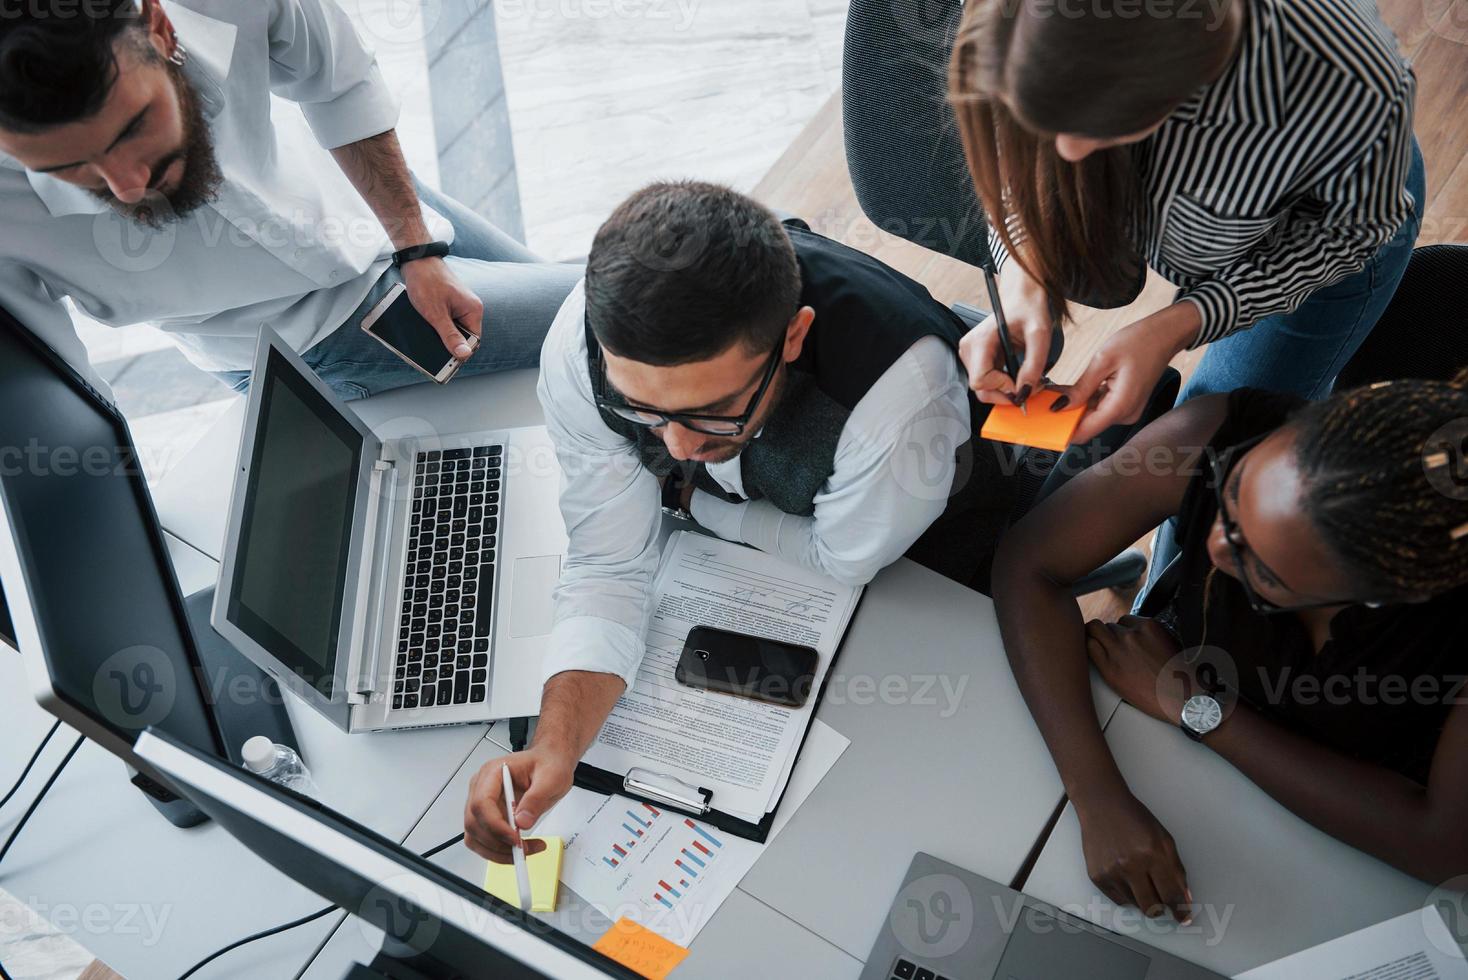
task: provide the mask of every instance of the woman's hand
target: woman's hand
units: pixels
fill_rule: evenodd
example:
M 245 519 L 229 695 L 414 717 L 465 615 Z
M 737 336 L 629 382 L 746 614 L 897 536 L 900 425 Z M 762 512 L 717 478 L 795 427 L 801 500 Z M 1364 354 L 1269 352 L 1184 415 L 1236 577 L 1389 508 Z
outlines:
M 1087 654 L 1107 684 L 1124 700 L 1156 719 L 1175 725 L 1179 724 L 1183 704 L 1197 689 L 1189 675 L 1168 666 L 1181 649 L 1171 633 L 1153 619 L 1125 615 L 1116 623 L 1106 623 L 1093 619 L 1085 625 Z
M 1186 873 L 1171 835 L 1141 802 L 1129 793 L 1102 799 L 1093 809 L 1076 802 L 1088 875 L 1107 898 L 1121 906 L 1136 906 L 1151 918 L 1169 913 L 1181 924 L 1191 923 L 1193 899 L 1186 878 Z
M 1087 403 L 1091 408 L 1082 418 L 1072 438 L 1073 443 L 1084 444 L 1114 424 L 1136 422 L 1140 417 L 1152 392 L 1171 359 L 1193 341 L 1201 324 L 1197 308 L 1189 302 L 1179 302 L 1121 329 L 1104 342 L 1078 380 L 1070 386 L 1055 386 L 1064 396 L 1068 405 Z
M 1012 347 L 1021 363 L 1016 380 L 1011 380 L 1005 371 L 1003 349 L 999 339 L 996 319 L 991 316 L 968 333 L 960 342 L 959 353 L 968 373 L 969 385 L 981 402 L 992 404 L 1010 403 L 1022 404 L 1029 394 L 1041 386 L 1049 353 L 1052 327 L 1044 292 L 1039 283 L 1030 277 L 1016 261 L 1011 260 L 1000 275 L 998 285 Z

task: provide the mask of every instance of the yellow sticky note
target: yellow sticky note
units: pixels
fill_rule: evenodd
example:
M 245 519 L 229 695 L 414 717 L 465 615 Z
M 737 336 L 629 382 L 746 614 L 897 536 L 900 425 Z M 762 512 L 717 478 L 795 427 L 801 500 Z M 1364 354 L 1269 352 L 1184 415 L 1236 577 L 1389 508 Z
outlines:
M 1060 452 L 1067 448 L 1085 410 L 1085 405 L 1070 407 L 1054 413 L 1049 407 L 1060 397 L 1060 393 L 1045 388 L 1032 394 L 1026 401 L 1027 413 L 1012 405 L 997 405 L 993 407 L 981 431 L 983 438 Z
M 527 868 L 531 885 L 531 912 L 554 912 L 558 897 L 559 877 L 564 849 L 563 840 L 559 837 L 525 837 L 524 841 L 543 840 L 547 845 L 542 851 L 527 856 Z M 490 861 L 485 875 L 484 888 L 489 893 L 514 906 L 519 907 L 519 890 L 513 863 L 505 864 Z
M 650 980 L 663 980 L 689 955 L 689 950 L 666 939 L 626 917 L 620 919 L 594 944 L 592 948 Z

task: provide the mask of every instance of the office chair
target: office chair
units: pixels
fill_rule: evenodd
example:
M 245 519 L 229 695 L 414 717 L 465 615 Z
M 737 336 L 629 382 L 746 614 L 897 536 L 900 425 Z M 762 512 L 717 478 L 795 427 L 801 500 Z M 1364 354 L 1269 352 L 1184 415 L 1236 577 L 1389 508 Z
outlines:
M 843 108 L 845 155 L 858 202 L 869 219 L 882 230 L 982 269 L 993 269 L 985 214 L 972 184 L 953 113 L 946 99 L 947 63 L 963 5 L 958 0 L 852 0 L 844 41 Z M 1096 461 L 1120 447 L 1135 431 L 1173 406 L 1181 377 L 1170 367 L 1150 397 L 1146 412 L 1136 424 L 1109 429 L 1090 447 L 1072 447 L 1066 455 L 1026 449 L 1017 473 L 1021 484 L 1011 520 L 1017 519 L 1080 470 L 1082 460 Z M 1076 583 L 1076 594 L 1133 584 L 1146 568 L 1146 557 L 1131 549 Z M 951 309 L 972 327 L 988 315 L 984 310 L 958 302 Z M 1063 349 L 1063 333 L 1055 329 L 1046 367 L 1055 365 Z
M 1343 390 L 1381 380 L 1408 378 L 1447 381 L 1468 362 L 1468 314 L 1465 310 L 1465 299 L 1468 295 L 1468 244 L 1437 244 L 1415 248 L 1398 289 L 1378 322 L 1337 378 L 1334 389 Z

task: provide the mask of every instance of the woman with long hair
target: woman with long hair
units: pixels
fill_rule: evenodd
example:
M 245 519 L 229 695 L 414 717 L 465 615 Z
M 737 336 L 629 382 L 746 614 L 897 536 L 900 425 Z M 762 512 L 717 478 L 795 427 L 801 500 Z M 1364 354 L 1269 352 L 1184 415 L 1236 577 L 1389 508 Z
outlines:
M 990 220 L 1003 304 L 1025 360 L 1014 383 L 1006 377 L 992 320 L 973 330 L 961 351 L 981 401 L 1024 400 L 1041 382 L 1052 329 L 1066 319 L 1067 303 L 1122 306 L 1139 293 L 1147 265 L 1181 288 L 1174 303 L 1110 336 L 1066 395 L 1067 403 L 1093 402 L 1074 439 L 1083 443 L 1113 423 L 1135 421 L 1170 358 L 1186 349 L 1210 345 L 1182 398 L 1252 386 L 1321 398 L 1381 314 L 1403 273 L 1420 223 L 1425 193 L 1421 157 L 1411 133 L 1416 80 L 1372 6 L 1361 0 L 967 0 L 950 64 L 950 96 L 976 188 Z
M 1181 731 L 1158 729 L 1157 738 L 1190 736 L 1231 763 L 1279 802 L 1320 829 L 1425 881 L 1439 881 L 1468 872 L 1468 653 L 1461 639 L 1468 624 L 1468 479 L 1462 471 L 1468 436 L 1467 370 L 1452 381 L 1397 381 L 1358 388 L 1318 402 L 1252 388 L 1194 399 L 1150 424 L 1113 456 L 1085 471 L 1040 504 L 1006 536 L 994 567 L 995 601 L 1008 658 L 1078 814 L 1088 875 L 1111 900 L 1186 921 L 1194 906 L 1181 855 L 1169 833 L 1127 787 L 1098 725 L 1088 681 L 1088 662 L 1129 703 Z M 1115 623 L 1085 622 L 1068 585 L 1170 515 L 1177 518 L 1181 554 L 1135 615 Z

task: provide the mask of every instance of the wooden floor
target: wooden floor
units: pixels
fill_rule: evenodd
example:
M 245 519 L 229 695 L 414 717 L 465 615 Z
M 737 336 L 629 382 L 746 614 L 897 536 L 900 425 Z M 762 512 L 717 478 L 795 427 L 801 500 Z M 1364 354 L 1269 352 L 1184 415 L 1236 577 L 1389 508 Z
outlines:
M 1396 34 L 1402 51 L 1413 62 L 1418 78 L 1415 129 L 1426 163 L 1428 204 L 1417 244 L 1468 241 L 1468 0 L 1378 0 L 1383 17 Z M 923 283 L 942 302 L 964 301 L 987 308 L 978 269 L 882 232 L 863 216 L 855 198 L 844 159 L 840 93 L 832 97 L 756 188 L 753 195 L 766 204 L 803 217 L 816 231 L 866 251 Z M 1175 287 L 1151 273 L 1142 294 L 1131 306 L 1109 311 L 1079 309 L 1067 330 L 1064 356 L 1052 375 L 1059 381 L 1072 381 L 1111 332 L 1169 304 Z M 1081 602 L 1087 617 L 1116 618 L 1130 605 L 1129 594 L 1100 592 Z M 1203 352 L 1186 352 L 1172 362 L 1187 377 Z

